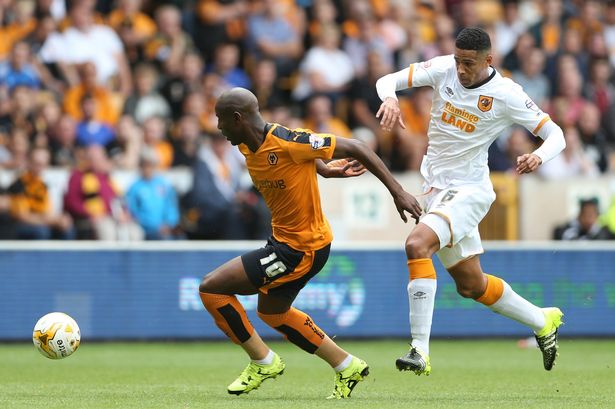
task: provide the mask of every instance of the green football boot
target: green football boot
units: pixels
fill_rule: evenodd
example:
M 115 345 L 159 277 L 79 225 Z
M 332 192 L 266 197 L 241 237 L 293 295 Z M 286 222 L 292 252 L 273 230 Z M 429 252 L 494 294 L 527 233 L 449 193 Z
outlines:
M 276 377 L 283 374 L 285 368 L 285 364 L 279 356 L 278 354 L 274 354 L 274 358 L 272 363 L 268 365 L 262 365 L 252 362 L 247 366 L 236 380 L 228 386 L 228 393 L 236 395 L 246 394 L 260 386 L 264 380 Z
M 413 371 L 417 375 L 423 375 L 429 376 L 431 369 L 430 360 L 429 356 L 423 353 L 415 347 L 411 347 L 410 351 L 401 357 L 396 360 L 396 366 L 398 370 L 403 371 Z
M 366 362 L 354 356 L 350 365 L 345 369 L 335 374 L 334 385 L 334 389 L 331 395 L 326 398 L 328 399 L 338 399 L 349 398 L 355 386 L 369 374 L 369 368 Z
M 536 340 L 543 356 L 543 362 L 544 368 L 549 372 L 555 364 L 555 361 L 558 355 L 558 329 L 563 323 L 562 319 L 563 315 L 562 311 L 558 308 L 552 307 L 550 308 L 543 308 L 542 310 L 545 316 L 545 325 L 541 331 L 535 333 Z

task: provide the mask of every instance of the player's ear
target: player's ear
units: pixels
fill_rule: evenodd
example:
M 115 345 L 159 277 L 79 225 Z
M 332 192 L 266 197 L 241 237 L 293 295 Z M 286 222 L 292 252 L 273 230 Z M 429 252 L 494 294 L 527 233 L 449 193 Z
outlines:
M 485 61 L 488 65 L 492 65 L 493 59 L 491 52 L 487 51 L 485 59 Z
M 233 112 L 233 117 L 235 122 L 240 122 L 242 120 L 242 116 L 240 112 L 236 111 Z

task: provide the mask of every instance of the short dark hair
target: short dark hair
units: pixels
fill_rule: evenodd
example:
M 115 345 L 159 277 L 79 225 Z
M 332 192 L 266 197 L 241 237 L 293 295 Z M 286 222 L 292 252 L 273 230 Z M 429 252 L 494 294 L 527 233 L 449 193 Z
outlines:
M 475 50 L 479 52 L 491 50 L 491 43 L 490 38 L 487 32 L 481 28 L 477 27 L 469 27 L 461 30 L 456 39 L 455 46 L 460 49 L 465 50 Z
M 592 197 L 588 198 L 583 198 L 579 199 L 579 204 L 580 208 L 583 208 L 587 206 L 593 206 L 597 208 L 599 207 L 599 199 L 596 197 Z

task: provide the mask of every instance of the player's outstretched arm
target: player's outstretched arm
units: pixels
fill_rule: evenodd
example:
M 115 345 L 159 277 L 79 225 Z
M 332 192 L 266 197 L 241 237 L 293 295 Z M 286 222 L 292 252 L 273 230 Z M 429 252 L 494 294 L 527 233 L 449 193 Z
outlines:
M 421 214 L 421 208 L 415 197 L 405 191 L 393 176 L 379 157 L 364 143 L 360 141 L 342 138 L 337 138 L 333 158 L 345 158 L 350 157 L 354 158 L 360 162 L 386 186 L 394 200 L 397 209 L 403 221 L 407 223 L 407 218 L 404 212 L 409 212 L 411 216 L 417 223 Z
M 375 116 L 380 119 L 380 126 L 387 131 L 391 131 L 397 122 L 402 128 L 406 128 L 402 118 L 400 109 L 396 94 L 396 91 L 402 90 L 407 88 L 407 80 L 409 72 L 409 68 L 381 77 L 376 83 L 377 93 L 383 102 Z
M 359 161 L 349 158 L 342 159 L 338 159 L 330 161 L 326 163 L 320 159 L 315 160 L 318 174 L 326 178 L 338 178 L 355 177 L 364 174 L 367 170 Z

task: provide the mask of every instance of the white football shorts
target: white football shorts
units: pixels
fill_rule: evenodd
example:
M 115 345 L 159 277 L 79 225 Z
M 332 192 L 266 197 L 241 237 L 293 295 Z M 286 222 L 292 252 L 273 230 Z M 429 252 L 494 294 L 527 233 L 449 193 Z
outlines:
M 440 250 L 436 253 L 443 265 L 447 269 L 472 256 L 484 253 L 478 228 L 480 221 L 484 218 L 496 197 L 491 184 L 473 184 L 453 187 L 442 190 L 431 188 L 422 195 L 417 196 L 417 200 L 423 205 L 424 215 L 419 221 L 432 229 L 440 239 Z

